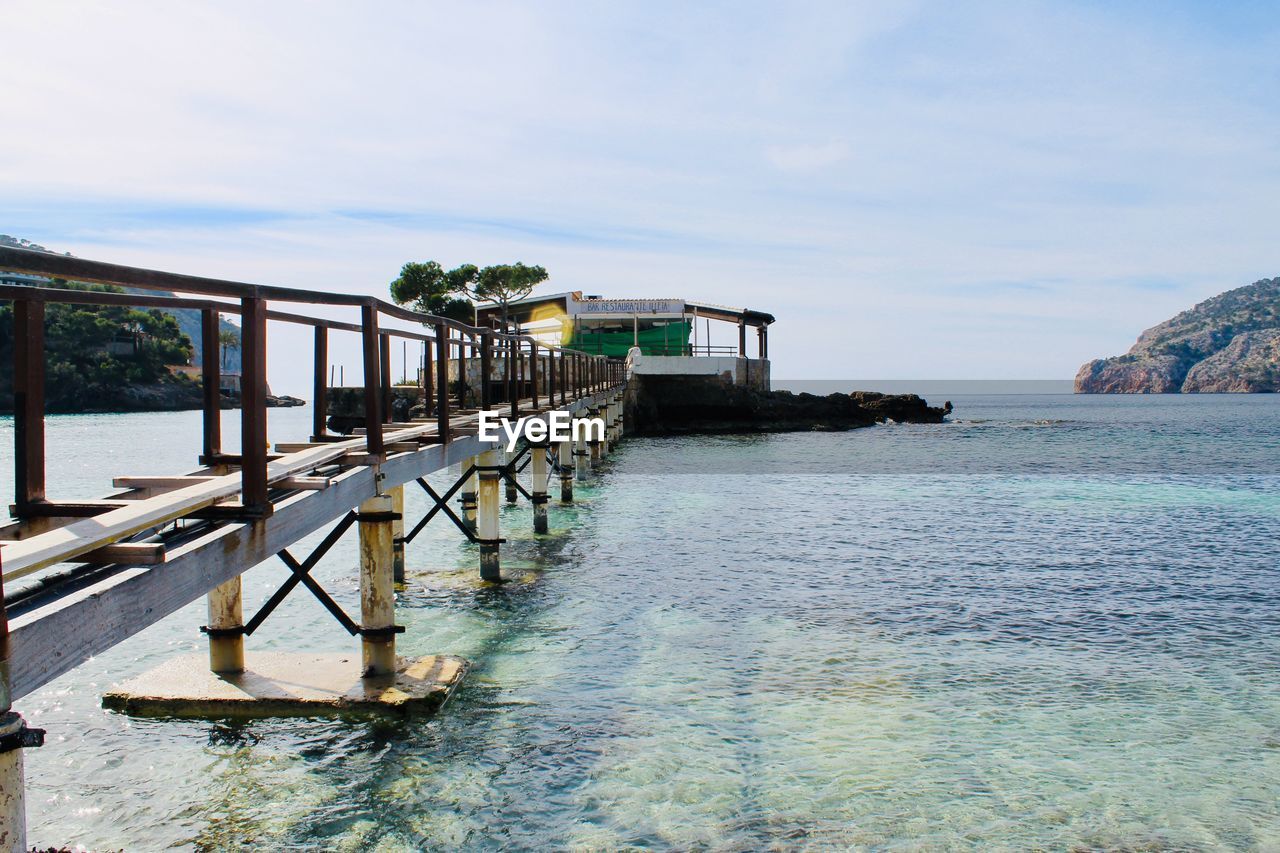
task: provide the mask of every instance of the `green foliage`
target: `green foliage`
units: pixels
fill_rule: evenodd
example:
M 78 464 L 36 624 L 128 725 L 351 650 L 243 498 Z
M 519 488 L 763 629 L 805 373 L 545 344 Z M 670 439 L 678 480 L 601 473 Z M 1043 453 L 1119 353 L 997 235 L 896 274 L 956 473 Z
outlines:
M 391 297 L 397 304 L 410 305 L 415 311 L 445 317 L 467 323 L 474 323 L 474 304 L 465 296 L 478 274 L 476 266 L 467 264 L 446 272 L 436 261 L 406 263 L 402 268 L 399 277 L 390 284 Z
M 219 331 L 218 338 L 221 354 L 221 361 L 222 369 L 225 371 L 227 367 L 228 355 L 231 351 L 238 350 L 241 344 L 239 335 L 235 332 L 229 329 L 223 329 Z
M 167 365 L 189 363 L 193 345 L 172 316 L 156 309 L 140 310 L 123 306 L 99 306 L 50 303 L 46 307 L 45 330 L 45 364 L 48 408 L 52 411 L 75 411 L 87 406 L 100 407 L 119 393 L 123 385 L 150 384 L 169 379 Z M 15 345 L 13 303 L 0 304 L 0 362 L 12 364 Z M 88 290 L 99 292 L 124 292 L 119 288 L 101 285 L 87 285 L 52 279 L 45 287 Z M 11 371 L 5 368 L 0 384 L 0 402 L 11 398 Z
M 470 323 L 474 323 L 474 304 L 465 296 L 502 306 L 504 328 L 509 303 L 528 296 L 535 286 L 549 278 L 545 268 L 521 263 L 488 266 L 482 269 L 470 264 L 464 264 L 447 272 L 435 261 L 405 263 L 399 277 L 390 284 L 391 295 L 396 304 L 409 305 L 418 311 Z
M 537 284 L 541 283 L 549 277 L 547 271 L 542 266 L 527 266 L 522 263 L 489 266 L 479 271 L 478 280 L 472 291 L 477 299 L 503 305 L 527 297 Z

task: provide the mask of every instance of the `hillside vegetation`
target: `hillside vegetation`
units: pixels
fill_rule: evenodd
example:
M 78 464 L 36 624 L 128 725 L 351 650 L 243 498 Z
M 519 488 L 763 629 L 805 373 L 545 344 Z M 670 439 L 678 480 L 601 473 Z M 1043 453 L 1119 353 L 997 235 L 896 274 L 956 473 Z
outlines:
M 1075 389 L 1078 393 L 1153 393 L 1280 392 L 1280 278 L 1265 279 L 1215 296 L 1142 333 L 1127 354 L 1086 363 L 1076 376 Z

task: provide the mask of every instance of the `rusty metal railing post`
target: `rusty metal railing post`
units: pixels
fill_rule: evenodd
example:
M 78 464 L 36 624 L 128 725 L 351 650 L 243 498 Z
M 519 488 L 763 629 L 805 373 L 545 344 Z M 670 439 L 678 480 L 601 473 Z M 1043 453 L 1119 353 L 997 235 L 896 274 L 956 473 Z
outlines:
M 379 383 L 381 399 L 382 422 L 387 423 L 394 421 L 391 370 L 390 345 L 390 334 L 379 334 Z
M 270 514 L 271 508 L 268 498 L 267 477 L 266 366 L 266 300 L 255 297 L 246 297 L 241 299 L 242 339 L 241 402 L 241 490 L 242 505 L 248 514 L 265 516 Z
M 532 398 L 531 407 L 534 412 L 538 412 L 539 404 L 538 373 L 538 349 L 536 341 L 530 340 L 530 376 L 531 398 Z
M 448 326 L 442 322 L 435 323 L 436 347 L 436 403 L 437 433 L 440 443 L 446 443 L 450 439 L 448 379 Z
M 503 389 L 504 399 L 510 406 L 510 401 L 512 397 L 513 371 L 510 341 L 505 338 L 500 339 L 500 344 L 503 348 L 502 352 L 503 362 Z
M 520 370 L 520 354 L 517 339 L 509 338 L 507 342 L 508 352 L 509 387 L 510 417 L 512 421 L 518 420 L 519 414 Z
M 203 455 L 208 464 L 212 464 L 215 457 L 221 454 L 220 355 L 220 314 L 216 308 L 204 308 L 201 313 L 201 352 Z
M 423 378 L 422 382 L 424 399 L 423 401 L 424 411 L 434 413 L 436 406 L 435 395 L 434 362 L 433 349 L 434 343 L 424 343 L 423 356 Z
M 313 432 L 312 439 L 316 441 L 323 440 L 327 433 L 326 417 L 327 413 L 328 367 L 328 328 L 318 324 L 314 329 L 313 396 Z
M 457 342 L 458 366 L 457 372 L 458 378 L 457 404 L 459 409 L 467 409 L 466 402 L 467 385 L 466 380 L 466 369 L 468 353 L 466 334 L 460 333 Z
M 490 373 L 492 364 L 492 335 L 487 331 L 481 333 L 481 408 L 488 410 L 492 404 L 492 394 Z
M 550 408 L 555 408 L 556 384 L 556 351 L 549 348 L 547 358 L 547 388 L 548 404 Z
M 14 302 L 14 389 L 15 499 L 19 515 L 31 504 L 43 501 L 46 497 L 44 412 L 45 402 L 44 326 L 45 306 L 41 301 L 22 300 Z
M 558 356 L 559 366 L 559 382 L 561 405 L 567 404 L 568 396 L 568 384 L 567 361 L 565 357 L 565 352 L 562 348 L 554 355 Z
M 364 381 L 363 393 L 365 410 L 366 448 L 369 455 L 381 457 L 384 451 L 383 432 L 383 416 L 381 410 L 382 394 L 379 387 L 381 381 L 380 348 L 378 325 L 378 311 L 376 303 L 371 300 L 361 307 L 362 364 Z

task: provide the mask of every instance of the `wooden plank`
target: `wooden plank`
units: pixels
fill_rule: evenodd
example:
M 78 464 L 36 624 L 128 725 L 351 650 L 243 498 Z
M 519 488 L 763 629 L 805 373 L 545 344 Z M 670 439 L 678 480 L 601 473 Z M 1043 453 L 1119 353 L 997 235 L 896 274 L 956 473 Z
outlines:
M 149 626 L 227 581 L 329 523 L 376 491 L 372 468 L 348 472 L 327 491 L 299 493 L 277 504 L 274 515 L 254 525 L 231 524 L 169 551 L 166 566 L 127 568 L 99 582 L 16 616 L 11 619 L 10 647 L 11 687 L 14 699 L 26 695 L 69 670 Z
M 165 562 L 166 549 L 163 543 L 117 543 L 96 549 L 77 558 L 77 562 L 100 564 L 154 565 Z
M 113 478 L 112 482 L 113 488 L 142 489 L 171 489 L 182 488 L 216 479 L 215 475 L 199 476 L 192 475 L 174 476 L 142 476 L 126 475 Z
M 229 474 L 121 507 L 20 542 L 0 545 L 5 580 L 21 577 L 72 558 L 224 500 L 237 496 L 240 492 L 239 474 Z M 361 442 L 326 444 L 267 464 L 269 481 L 278 480 L 308 471 L 339 458 Z
M 101 515 L 113 509 L 131 505 L 130 501 L 117 497 L 118 498 L 72 501 L 42 501 L 22 507 L 21 514 L 23 518 L 82 518 Z
M 101 547 L 237 496 L 241 490 L 239 474 L 228 474 L 151 498 L 132 502 L 27 539 L 0 544 L 0 560 L 4 568 L 4 580 L 16 579 L 87 553 Z M 363 449 L 365 442 L 359 438 L 343 442 L 324 443 L 267 463 L 267 480 L 273 483 L 339 460 Z M 387 437 L 398 446 L 406 446 L 405 459 L 423 459 L 442 448 L 454 453 L 458 444 L 479 444 L 478 440 L 469 438 L 443 445 L 409 445 L 408 440 L 431 433 L 435 425 L 423 424 L 410 429 L 390 432 Z M 596 399 L 592 396 L 563 407 L 574 412 Z M 460 425 L 479 419 L 478 415 L 457 419 Z M 347 464 L 372 464 L 375 460 L 368 458 Z
M 325 477 L 316 477 L 296 476 L 283 479 L 273 484 L 279 488 L 313 491 L 327 489 L 331 484 L 331 478 Z

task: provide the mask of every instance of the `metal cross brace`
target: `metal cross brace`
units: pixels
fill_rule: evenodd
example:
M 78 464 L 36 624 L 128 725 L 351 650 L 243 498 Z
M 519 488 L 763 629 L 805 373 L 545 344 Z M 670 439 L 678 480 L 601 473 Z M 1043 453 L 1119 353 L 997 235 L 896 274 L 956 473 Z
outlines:
M 434 505 L 404 538 L 405 542 L 410 544 L 413 540 L 438 512 L 443 511 L 455 524 L 470 541 L 474 543 L 479 542 L 476 536 L 465 523 L 449 506 L 448 502 L 462 487 L 477 469 L 473 465 L 468 467 L 456 483 L 442 495 L 438 494 L 424 478 L 420 477 L 416 479 L 418 483 L 434 501 Z
M 362 630 L 342 609 L 311 575 L 311 571 L 357 519 L 355 511 L 349 511 L 331 530 L 306 560 L 300 563 L 285 549 L 276 554 L 291 569 L 291 575 L 241 630 L 242 635 L 251 635 L 292 591 L 301 582 L 352 636 Z

